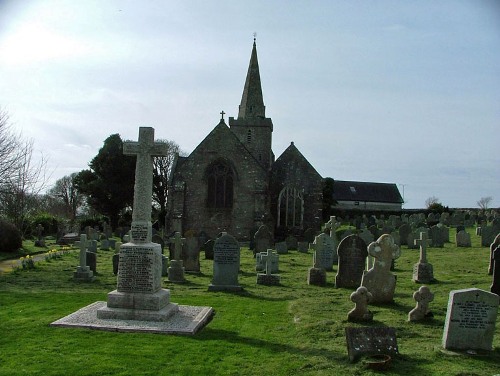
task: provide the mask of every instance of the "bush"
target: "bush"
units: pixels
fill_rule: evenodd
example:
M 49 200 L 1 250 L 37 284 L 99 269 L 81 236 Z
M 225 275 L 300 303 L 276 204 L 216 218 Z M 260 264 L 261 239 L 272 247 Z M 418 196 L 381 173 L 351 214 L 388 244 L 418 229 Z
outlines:
M 14 253 L 19 250 L 22 246 L 22 241 L 21 232 L 12 224 L 1 219 L 0 220 L 0 252 Z
M 28 233 L 32 236 L 37 236 L 37 227 L 40 223 L 44 227 L 42 235 L 44 236 L 56 234 L 58 229 L 58 219 L 54 216 L 47 213 L 43 213 L 35 216 L 30 219 L 30 225 Z

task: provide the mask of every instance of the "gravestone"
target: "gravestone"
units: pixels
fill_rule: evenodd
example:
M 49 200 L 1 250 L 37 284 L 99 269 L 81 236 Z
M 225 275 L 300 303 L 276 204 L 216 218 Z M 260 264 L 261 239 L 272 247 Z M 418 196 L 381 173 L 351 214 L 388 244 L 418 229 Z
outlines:
M 199 257 L 200 249 L 198 239 L 194 234 L 186 235 L 186 237 L 182 249 L 182 259 L 185 272 L 200 273 L 200 262 Z
M 131 232 L 130 242 L 122 245 L 120 249 L 117 289 L 108 294 L 107 305 L 97 310 L 97 317 L 101 319 L 111 319 L 153 321 L 165 321 L 178 311 L 178 305 L 170 302 L 170 291 L 161 288 L 162 260 L 161 245 L 152 242 L 152 226 L 151 222 L 153 174 L 153 156 L 166 155 L 167 144 L 154 142 L 154 129 L 147 127 L 139 127 L 139 142 L 128 141 L 123 143 L 123 154 L 128 155 L 136 155 L 136 163 Z
M 348 321 L 361 322 L 371 322 L 373 319 L 373 313 L 368 310 L 368 304 L 372 299 L 372 295 L 365 287 L 361 286 L 356 289 L 357 290 L 350 295 L 350 300 L 355 303 L 355 307 L 348 313 Z
M 214 254 L 214 245 L 215 241 L 213 239 L 209 239 L 203 244 L 202 249 L 205 255 L 205 259 L 212 260 L 213 260 Z
M 88 251 L 86 251 L 86 264 L 90 269 L 93 273 L 94 275 L 97 274 L 96 268 L 97 260 L 97 253 Z
M 288 248 L 286 242 L 277 242 L 276 244 L 275 242 L 275 247 L 278 254 L 287 254 L 288 252 Z
M 489 275 L 493 274 L 494 260 L 494 252 L 496 248 L 500 246 L 500 234 L 498 234 L 493 241 L 490 246 L 490 259 L 489 263 L 488 272 Z
M 266 253 L 260 253 L 261 259 L 265 265 L 265 273 L 257 273 L 257 284 L 273 286 L 271 285 L 280 285 L 280 276 L 277 274 L 273 274 L 273 268 L 277 268 L 273 265 L 277 264 L 278 255 L 273 253 L 271 249 L 268 249 Z
M 350 235 L 342 240 L 339 245 L 337 250 L 338 256 L 338 271 L 334 281 L 337 288 L 355 288 L 360 286 L 361 281 L 365 267 L 366 259 L 368 254 L 366 244 L 363 239 L 356 235 Z
M 271 250 L 265 252 L 261 252 L 256 254 L 256 271 L 263 272 L 261 271 L 266 271 L 266 266 L 270 266 L 271 273 L 279 273 L 279 255 Z
M 489 292 L 475 288 L 468 289 L 454 290 L 450 292 L 443 334 L 442 345 L 445 349 L 452 350 L 482 350 L 491 351 L 500 296 Z
M 308 269 L 308 273 L 307 280 L 308 285 L 326 286 L 327 281 L 326 276 L 326 272 L 324 268 L 318 268 L 312 267 Z
M 75 280 L 81 281 L 88 282 L 92 281 L 94 279 L 93 272 L 87 264 L 87 243 L 88 243 L 86 234 L 82 234 L 80 237 L 80 256 L 79 261 L 80 259 L 80 264 L 77 269 L 73 276 Z
M 365 243 L 365 244 L 369 244 L 374 241 L 374 237 L 372 233 L 367 229 L 366 228 L 361 230 L 360 231 L 358 235 Z
M 287 245 L 287 249 L 290 250 L 297 250 L 298 246 L 298 241 L 296 237 L 292 235 L 290 235 L 286 237 L 285 242 Z
M 430 242 L 430 247 L 435 247 L 440 248 L 444 247 L 444 240 L 442 236 L 442 232 L 440 228 L 436 225 L 435 225 L 430 228 L 429 234 L 430 238 L 429 240 Z
M 498 230 L 496 233 L 493 226 L 481 226 L 481 245 L 487 247 L 491 245 L 495 238 L 499 233 Z
M 109 241 L 106 239 L 102 239 L 100 243 L 100 250 L 109 250 Z
M 414 264 L 413 269 L 413 281 L 419 283 L 429 283 L 434 281 L 433 272 L 433 268 L 432 264 L 428 263 L 426 256 L 426 251 L 429 239 L 428 240 L 425 231 L 419 234 L 421 239 L 415 240 L 415 244 L 420 247 L 420 258 L 418 263 Z
M 34 246 L 39 247 L 45 247 L 45 240 L 43 236 L 44 227 L 40 224 L 38 224 L 36 228 L 37 238 L 38 239 L 34 242 Z
M 258 253 L 265 252 L 272 247 L 272 235 L 267 226 L 265 225 L 261 225 L 258 230 L 254 235 L 254 256 Z
M 400 255 L 400 249 L 394 242 L 391 236 L 386 234 L 380 236 L 376 242 L 372 242 L 368 247 L 368 253 L 376 259 L 372 268 L 364 272 L 361 285 L 366 287 L 373 295 L 373 303 L 388 303 L 393 301 L 394 293 L 396 285 L 396 279 L 390 270 L 391 264 L 393 259 L 397 259 Z
M 399 354 L 395 328 L 389 327 L 346 327 L 345 330 L 349 361 L 353 362 L 364 356 L 378 355 L 383 354 L 393 357 Z
M 168 281 L 176 283 L 181 283 L 185 282 L 183 261 L 181 258 L 182 247 L 186 239 L 181 237 L 180 232 L 175 232 L 174 237 L 168 240 L 173 244 L 173 257 L 170 261 L 170 265 L 168 269 Z
M 302 253 L 308 253 L 309 247 L 309 242 L 301 241 L 300 240 L 297 244 L 298 251 Z
M 490 287 L 490 291 L 495 294 L 500 296 L 500 245 L 496 247 L 496 248 L 493 252 L 493 278 L 492 283 Z
M 409 312 L 408 317 L 408 321 L 413 322 L 417 321 L 421 321 L 425 319 L 433 316 L 432 312 L 430 312 L 429 307 L 429 302 L 433 301 L 434 295 L 427 286 L 421 286 L 413 295 L 413 299 L 417 302 L 416 307 Z
M 456 247 L 471 247 L 471 239 L 470 234 L 469 234 L 464 230 L 462 230 L 455 235 L 455 243 Z
M 112 257 L 113 270 L 113 274 L 116 275 L 117 275 L 118 271 L 119 261 L 119 251 L 122 244 L 122 242 L 116 242 L 115 245 L 114 252 L 115 252 Z
M 313 262 L 314 268 L 322 268 L 326 270 L 332 270 L 334 263 L 338 262 L 338 258 L 336 250 L 334 247 L 334 241 L 329 235 L 322 233 L 316 237 L 313 244 L 314 252 L 314 260 Z
M 238 282 L 238 274 L 240 266 L 240 248 L 236 239 L 230 235 L 223 232 L 221 236 L 215 241 L 214 248 L 213 277 L 212 282 L 209 286 L 209 291 L 241 291 L 242 289 Z

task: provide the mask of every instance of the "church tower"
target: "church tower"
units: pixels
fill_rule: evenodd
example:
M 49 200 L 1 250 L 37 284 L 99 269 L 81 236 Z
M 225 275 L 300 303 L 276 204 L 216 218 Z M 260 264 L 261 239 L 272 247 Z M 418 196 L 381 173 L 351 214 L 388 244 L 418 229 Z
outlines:
M 262 92 L 255 37 L 248 70 L 237 119 L 230 117 L 229 122 L 230 128 L 240 141 L 249 151 L 253 156 L 266 170 L 270 169 L 274 160 L 274 155 L 272 151 L 272 136 L 273 126 L 271 118 L 265 118 L 265 109 Z

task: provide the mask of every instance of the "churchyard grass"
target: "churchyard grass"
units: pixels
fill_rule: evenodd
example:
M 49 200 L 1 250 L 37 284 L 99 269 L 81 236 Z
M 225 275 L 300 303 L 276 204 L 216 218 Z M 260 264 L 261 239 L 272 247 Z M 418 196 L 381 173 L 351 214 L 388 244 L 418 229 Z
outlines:
M 7 273 L 0 276 L 0 375 L 270 375 L 362 375 L 377 374 L 365 368 L 363 362 L 348 363 L 344 327 L 361 325 L 347 322 L 347 313 L 354 305 L 349 299 L 352 289 L 336 289 L 333 285 L 337 266 L 327 276 L 328 285 L 324 287 L 306 285 L 307 271 L 312 264 L 312 253 L 305 254 L 294 251 L 278 257 L 282 286 L 264 286 L 256 284 L 255 261 L 250 250 L 242 248 L 239 282 L 244 289 L 242 293 L 208 292 L 212 271 L 212 262 L 201 255 L 201 275 L 186 274 L 187 284 L 173 284 L 164 279 L 163 287 L 170 289 L 172 301 L 179 304 L 214 307 L 216 314 L 212 321 L 195 336 L 171 336 L 158 334 L 124 333 L 50 327 L 50 323 L 96 301 L 105 301 L 107 293 L 116 288 L 116 276 L 112 275 L 111 251 L 98 251 L 97 278 L 93 283 L 75 282 L 72 277 L 79 260 L 78 252 L 70 252 L 55 260 L 38 262 L 35 269 Z M 481 247 L 473 229 L 469 229 L 473 243 L 473 248 L 457 248 L 451 243 L 446 243 L 444 248 L 428 248 L 428 261 L 434 265 L 434 275 L 438 282 L 429 285 L 435 297 L 430 306 L 435 318 L 423 323 L 407 323 L 407 314 L 415 305 L 412 295 L 420 285 L 412 282 L 412 265 L 418 261 L 420 252 L 402 247 L 402 255 L 396 262 L 397 287 L 394 304 L 369 306 L 375 320 L 368 326 L 395 326 L 400 354 L 385 375 L 492 375 L 500 373 L 500 326 L 498 322 L 493 345 L 495 349 L 489 356 L 448 356 L 439 351 L 450 290 L 474 287 L 488 290 L 492 279 L 487 274 L 489 248 Z

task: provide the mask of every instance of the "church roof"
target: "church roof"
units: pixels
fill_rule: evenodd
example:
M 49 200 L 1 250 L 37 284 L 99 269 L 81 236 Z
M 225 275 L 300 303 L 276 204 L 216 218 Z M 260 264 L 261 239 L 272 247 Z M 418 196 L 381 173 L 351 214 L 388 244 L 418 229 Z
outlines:
M 396 184 L 392 183 L 356 182 L 358 181 L 345 181 L 335 180 L 333 186 L 333 198 L 338 201 L 353 201 L 374 202 L 397 203 L 404 203 Z
M 289 146 L 278 158 L 273 165 L 273 169 L 275 170 L 280 168 L 282 164 L 293 164 L 297 168 L 301 170 L 308 169 L 306 170 L 312 171 L 316 174 L 321 178 L 321 176 L 303 155 L 298 149 L 292 141 Z
M 239 107 L 238 119 L 245 119 L 257 117 L 265 118 L 265 109 L 262 92 L 261 84 L 255 38 L 254 40 L 253 47 L 245 84 L 242 96 L 241 103 Z

